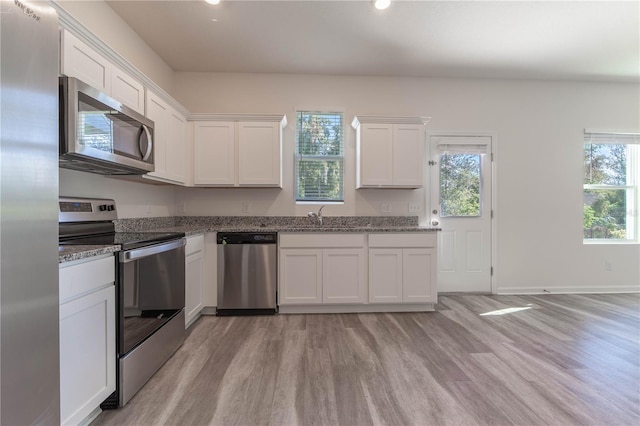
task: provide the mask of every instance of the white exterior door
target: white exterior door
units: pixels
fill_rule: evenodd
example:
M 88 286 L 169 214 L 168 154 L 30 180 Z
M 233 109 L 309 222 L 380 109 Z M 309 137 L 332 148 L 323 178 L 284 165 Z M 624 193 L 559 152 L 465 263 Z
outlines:
M 432 225 L 443 229 L 439 234 L 438 251 L 438 292 L 491 292 L 491 277 L 492 175 L 492 140 L 490 136 L 444 136 L 430 135 L 430 160 L 431 183 L 430 220 Z

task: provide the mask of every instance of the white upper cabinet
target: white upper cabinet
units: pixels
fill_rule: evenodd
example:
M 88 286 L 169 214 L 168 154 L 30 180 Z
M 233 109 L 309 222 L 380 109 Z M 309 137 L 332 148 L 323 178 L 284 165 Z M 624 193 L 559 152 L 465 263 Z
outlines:
M 234 186 L 236 182 L 235 175 L 235 122 L 210 122 L 196 122 L 194 128 L 194 185 Z
M 194 140 L 193 183 L 197 186 L 262 187 L 282 187 L 282 129 L 287 125 L 286 116 L 278 115 L 227 115 L 221 116 L 207 115 L 203 117 L 195 117 L 194 128 Z
M 188 149 L 188 131 L 186 118 L 153 92 L 147 90 L 147 97 L 146 101 L 147 107 L 146 116 L 154 122 L 154 162 L 155 168 L 154 172 L 148 173 L 145 177 L 165 182 L 182 184 L 186 183 L 186 157 Z
M 145 95 L 144 86 L 139 82 L 114 66 L 111 75 L 111 96 L 137 112 L 144 115 L 145 109 Z
M 62 29 L 61 36 L 61 74 L 76 78 L 103 92 L 128 107 L 141 114 L 145 114 L 145 92 L 142 84 L 121 70 L 101 55 L 68 31 Z
M 357 137 L 357 188 L 419 188 L 424 185 L 423 180 L 425 136 L 425 128 L 428 118 L 413 117 L 358 116 L 353 119 L 352 126 L 356 131 Z
M 282 148 L 281 126 L 279 122 L 239 122 L 237 143 L 238 149 L 238 186 L 259 186 L 282 187 L 282 170 L 281 166 Z

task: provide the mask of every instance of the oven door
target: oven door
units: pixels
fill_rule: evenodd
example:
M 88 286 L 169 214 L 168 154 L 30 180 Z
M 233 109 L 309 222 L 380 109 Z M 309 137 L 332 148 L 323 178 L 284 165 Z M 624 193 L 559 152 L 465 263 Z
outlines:
M 121 252 L 119 260 L 118 329 L 118 355 L 123 356 L 134 349 L 176 315 L 181 312 L 185 305 L 185 238 L 164 243 Z

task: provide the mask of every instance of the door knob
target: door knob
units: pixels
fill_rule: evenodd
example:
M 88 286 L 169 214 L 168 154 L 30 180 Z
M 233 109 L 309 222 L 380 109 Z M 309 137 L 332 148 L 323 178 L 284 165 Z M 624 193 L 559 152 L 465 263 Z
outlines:
M 432 221 L 432 225 L 435 226 L 436 226 L 440 223 L 437 221 Z

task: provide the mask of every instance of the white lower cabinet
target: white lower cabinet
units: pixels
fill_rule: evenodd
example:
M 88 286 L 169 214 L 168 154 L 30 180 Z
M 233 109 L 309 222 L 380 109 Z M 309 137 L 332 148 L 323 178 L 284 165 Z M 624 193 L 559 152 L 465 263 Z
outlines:
M 115 391 L 116 372 L 115 367 L 116 358 L 115 339 L 115 274 L 114 255 L 101 258 L 60 264 L 60 401 L 61 425 L 74 425 L 80 423 L 99 407 L 100 403 Z
M 395 303 L 402 302 L 403 269 L 402 268 L 402 249 L 389 249 L 379 248 L 379 249 L 369 249 L 369 302 L 374 303 Z
M 322 250 L 318 249 L 281 249 L 279 254 L 280 272 L 279 276 L 280 280 L 279 305 L 306 304 L 322 304 Z
M 327 249 L 323 250 L 323 297 L 322 299 L 324 304 L 359 304 L 365 302 L 364 290 L 366 285 L 365 280 L 365 250 L 363 249 Z
M 204 235 L 195 235 L 187 238 L 185 254 L 185 328 L 191 325 L 198 317 L 204 306 L 205 289 L 204 286 Z
M 436 239 L 435 234 L 373 234 L 369 236 L 369 303 L 437 303 L 436 271 L 437 266 L 436 251 Z
M 365 239 L 363 234 L 281 234 L 279 238 L 280 249 L 279 254 L 279 305 L 350 304 L 360 304 L 366 301 Z

